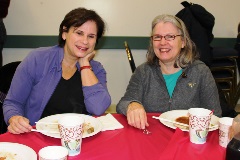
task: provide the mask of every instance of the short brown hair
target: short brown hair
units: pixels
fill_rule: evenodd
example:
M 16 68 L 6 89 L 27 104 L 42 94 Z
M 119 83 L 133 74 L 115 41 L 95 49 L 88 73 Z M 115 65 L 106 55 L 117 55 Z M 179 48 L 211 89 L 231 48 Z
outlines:
M 62 33 L 64 32 L 68 32 L 71 26 L 72 27 L 78 27 L 88 21 L 93 21 L 96 23 L 97 27 L 97 36 L 96 45 L 98 42 L 99 38 L 101 38 L 105 31 L 105 24 L 103 20 L 95 11 L 86 9 L 84 8 L 76 8 L 68 13 L 63 20 L 60 25 L 59 30 L 58 43 L 60 47 L 63 47 L 65 45 L 65 41 L 66 40 L 62 39 Z M 67 28 L 64 28 L 65 27 Z

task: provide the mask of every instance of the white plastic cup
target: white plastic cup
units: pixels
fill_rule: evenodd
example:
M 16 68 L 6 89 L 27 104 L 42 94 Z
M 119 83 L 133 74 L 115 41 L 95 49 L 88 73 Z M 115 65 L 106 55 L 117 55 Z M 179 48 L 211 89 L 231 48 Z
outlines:
M 190 116 L 189 119 L 189 129 L 190 141 L 195 144 L 202 144 L 206 143 L 206 141 L 208 133 L 210 123 L 212 114 L 212 111 L 209 110 L 204 108 L 190 108 L 188 111 Z
M 43 148 L 39 151 L 38 156 L 39 154 L 39 160 L 67 160 L 68 152 L 68 151 L 65 147 L 59 146 L 48 146 Z
M 230 130 L 231 125 L 232 127 L 233 118 L 227 117 L 223 117 L 219 119 L 219 145 L 225 148 L 226 148 L 231 139 L 230 138 L 229 132 Z
M 79 154 L 80 154 L 81 150 L 82 139 L 83 131 L 83 126 L 84 120 L 82 117 L 74 115 L 68 115 L 63 117 L 58 120 L 59 126 L 60 135 L 61 139 L 61 144 L 68 149 L 69 154 L 67 155 L 71 156 L 75 156 Z

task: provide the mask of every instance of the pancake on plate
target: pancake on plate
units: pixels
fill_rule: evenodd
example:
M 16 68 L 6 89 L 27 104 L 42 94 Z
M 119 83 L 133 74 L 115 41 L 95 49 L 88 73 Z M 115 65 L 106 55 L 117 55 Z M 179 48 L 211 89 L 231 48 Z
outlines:
M 181 123 L 189 125 L 189 117 L 187 116 L 182 116 L 177 118 L 176 117 L 175 121 Z M 174 126 L 175 126 L 182 129 L 189 129 L 189 127 L 180 125 L 178 124 L 174 124 Z

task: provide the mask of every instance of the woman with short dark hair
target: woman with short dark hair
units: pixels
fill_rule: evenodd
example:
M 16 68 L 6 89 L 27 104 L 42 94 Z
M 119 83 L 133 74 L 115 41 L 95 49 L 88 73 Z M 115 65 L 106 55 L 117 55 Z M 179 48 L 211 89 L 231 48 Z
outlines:
M 95 53 L 94 49 L 98 41 L 102 36 L 105 30 L 105 25 L 103 20 L 95 11 L 82 8 L 78 8 L 71 11 L 66 15 L 61 24 L 59 30 L 59 45 L 51 47 L 41 48 L 32 51 L 21 63 L 17 69 L 12 81 L 12 83 L 4 103 L 3 107 L 5 122 L 9 124 L 8 129 L 11 133 L 17 134 L 31 131 L 32 127 L 39 119 L 50 115 L 64 113 L 75 113 L 99 115 L 103 114 L 110 105 L 111 101 L 106 82 L 106 72 L 102 65 L 98 62 L 93 60 Z

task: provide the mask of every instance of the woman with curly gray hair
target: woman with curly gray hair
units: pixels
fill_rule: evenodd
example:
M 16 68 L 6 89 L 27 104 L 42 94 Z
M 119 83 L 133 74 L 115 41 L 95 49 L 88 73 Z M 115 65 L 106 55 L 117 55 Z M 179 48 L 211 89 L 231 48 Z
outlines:
M 186 67 L 188 64 L 193 62 L 194 60 L 199 58 L 199 55 L 196 49 L 196 47 L 193 41 L 191 40 L 183 21 L 181 20 L 177 17 L 170 15 L 160 15 L 155 18 L 152 23 L 152 35 L 150 41 L 150 45 L 148 51 L 147 58 L 147 62 L 150 64 L 158 64 L 159 60 L 157 56 L 154 51 L 153 45 L 153 41 L 159 41 L 159 35 L 154 35 L 153 30 L 154 32 L 154 28 L 161 20 L 163 23 L 167 23 L 167 22 L 171 23 L 176 26 L 178 31 L 177 31 L 179 35 L 167 35 L 167 37 L 166 38 L 171 40 L 172 38 L 174 41 L 175 37 L 180 36 L 183 42 L 184 40 L 185 45 L 182 49 L 181 47 L 180 53 L 177 56 L 175 60 L 175 66 Z
M 146 126 L 149 126 L 147 119 L 146 112 L 160 112 L 160 113 L 172 110 L 195 108 L 206 108 L 214 111 L 215 115 L 221 116 L 221 110 L 218 92 L 215 81 L 209 68 L 202 62 L 198 58 L 198 53 L 195 45 L 190 38 L 185 25 L 179 18 L 171 15 L 160 15 L 155 18 L 152 23 L 152 29 L 149 48 L 147 54 L 147 62 L 139 66 L 135 71 L 131 78 L 125 94 L 121 99 L 117 106 L 117 112 L 120 113 L 125 114 L 130 125 L 140 129 L 145 129 Z

